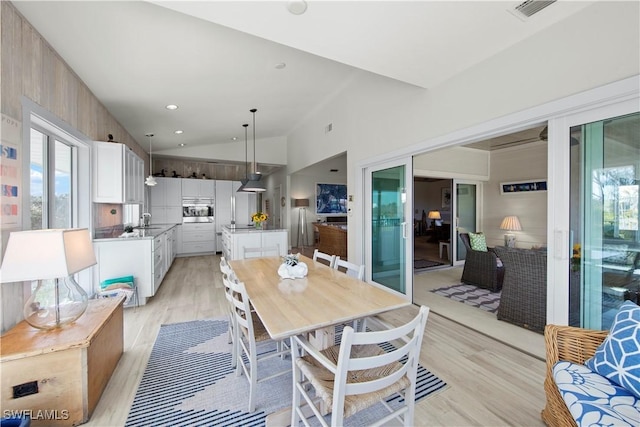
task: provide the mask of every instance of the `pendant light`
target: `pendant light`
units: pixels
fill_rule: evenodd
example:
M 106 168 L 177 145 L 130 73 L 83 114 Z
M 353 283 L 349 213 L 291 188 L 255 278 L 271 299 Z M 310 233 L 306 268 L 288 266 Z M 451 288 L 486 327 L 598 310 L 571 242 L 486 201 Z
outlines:
M 149 144 L 150 152 L 149 150 L 150 160 L 150 164 L 149 168 L 150 172 L 149 176 L 147 177 L 145 181 L 145 185 L 149 186 L 153 186 L 157 185 L 157 182 L 155 178 L 152 173 L 153 168 L 152 157 L 152 146 L 151 139 L 154 135 L 153 133 L 149 133 L 145 135 L 149 138 Z
M 248 124 L 244 124 L 242 125 L 245 129 L 245 179 L 240 180 L 241 184 L 242 185 L 238 188 L 237 192 L 246 192 L 245 189 L 244 189 L 249 180 L 248 177 L 248 170 L 247 139 L 247 130 Z
M 253 114 L 253 153 L 254 157 L 252 165 L 252 173 L 249 174 L 249 180 L 244 187 L 244 191 L 253 192 L 264 192 L 267 190 L 264 186 L 260 181 L 262 176 L 257 170 L 257 164 L 255 158 L 256 149 L 255 146 L 255 114 L 258 110 L 254 108 L 249 111 Z

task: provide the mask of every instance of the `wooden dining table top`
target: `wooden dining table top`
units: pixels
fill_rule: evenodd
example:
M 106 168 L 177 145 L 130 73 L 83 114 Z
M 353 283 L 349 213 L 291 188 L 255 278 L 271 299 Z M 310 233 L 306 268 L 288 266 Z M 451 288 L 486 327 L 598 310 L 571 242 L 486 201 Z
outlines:
M 260 318 L 272 339 L 281 339 L 329 326 L 348 322 L 410 305 L 410 301 L 393 293 L 358 279 L 301 255 L 299 260 L 307 265 L 308 273 L 305 278 L 295 279 L 282 279 L 276 272 L 283 261 L 281 257 L 266 257 L 229 261 L 239 281 L 244 283 L 252 305 Z

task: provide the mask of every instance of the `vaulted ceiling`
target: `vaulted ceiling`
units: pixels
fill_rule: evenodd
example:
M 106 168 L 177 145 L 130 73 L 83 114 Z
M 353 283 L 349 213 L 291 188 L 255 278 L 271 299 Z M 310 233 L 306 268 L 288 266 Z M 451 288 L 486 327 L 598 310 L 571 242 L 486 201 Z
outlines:
M 194 148 L 244 139 L 242 123 L 251 123 L 250 108 L 256 108 L 256 138 L 285 137 L 314 110 L 361 73 L 373 73 L 404 82 L 419 90 L 432 88 L 497 53 L 574 14 L 592 2 L 556 2 L 526 20 L 513 10 L 520 2 L 508 1 L 308 1 L 305 14 L 297 15 L 288 12 L 286 1 L 67 1 L 17 1 L 15 6 L 49 42 L 114 116 L 143 147 L 147 145 L 143 135 L 154 132 L 154 153 L 176 148 L 180 142 Z M 164 107 L 174 103 L 180 107 L 172 112 Z

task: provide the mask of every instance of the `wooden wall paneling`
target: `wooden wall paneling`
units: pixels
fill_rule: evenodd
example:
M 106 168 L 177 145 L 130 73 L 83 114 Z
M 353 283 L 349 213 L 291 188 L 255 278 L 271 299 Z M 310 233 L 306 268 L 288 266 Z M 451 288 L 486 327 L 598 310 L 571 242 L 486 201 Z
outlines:
M 22 75 L 23 81 L 23 89 L 24 95 L 31 99 L 36 103 L 41 104 L 41 99 L 42 83 L 41 79 L 42 59 L 42 45 L 38 36 L 30 25 L 22 25 L 22 43 L 23 47 L 21 60 L 23 69 Z
M 22 46 L 21 21 L 14 11 L 13 7 L 7 7 L 6 2 L 2 2 L 1 28 L 2 46 L 1 52 L 2 70 L 1 80 L 2 90 L 2 113 L 21 121 L 21 107 L 20 98 L 22 91 L 22 81 L 21 52 Z

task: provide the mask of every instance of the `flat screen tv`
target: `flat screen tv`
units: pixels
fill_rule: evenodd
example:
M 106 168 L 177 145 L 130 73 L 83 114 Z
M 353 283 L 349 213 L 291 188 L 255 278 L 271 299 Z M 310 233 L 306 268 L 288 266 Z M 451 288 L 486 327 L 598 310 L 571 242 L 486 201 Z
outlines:
M 347 214 L 347 186 L 344 184 L 328 184 L 318 183 L 316 186 L 316 214 L 321 215 L 343 215 Z

